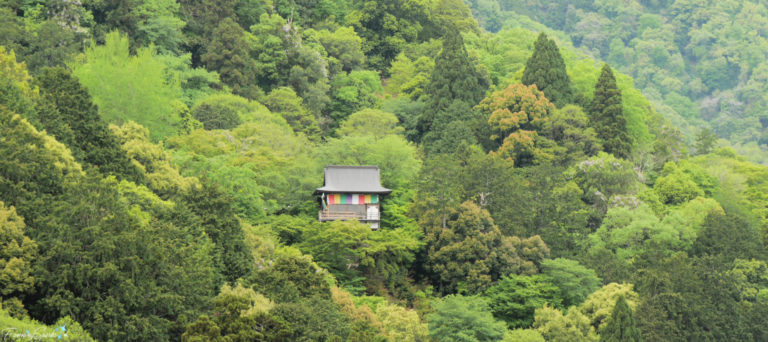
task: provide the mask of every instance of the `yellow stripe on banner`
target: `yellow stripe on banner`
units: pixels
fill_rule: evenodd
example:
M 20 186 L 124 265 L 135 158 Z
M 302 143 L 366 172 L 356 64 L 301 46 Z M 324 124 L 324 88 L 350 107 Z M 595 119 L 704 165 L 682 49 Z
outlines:
M 372 195 L 369 194 L 365 195 L 365 203 L 371 203 L 371 196 Z

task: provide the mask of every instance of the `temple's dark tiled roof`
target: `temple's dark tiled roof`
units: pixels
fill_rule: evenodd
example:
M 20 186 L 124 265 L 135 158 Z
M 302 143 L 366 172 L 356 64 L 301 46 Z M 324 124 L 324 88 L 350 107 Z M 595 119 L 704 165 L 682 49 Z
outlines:
M 328 165 L 325 168 L 325 181 L 323 187 L 316 189 L 316 193 L 368 193 L 387 194 L 392 191 L 381 186 L 379 170 L 377 166 L 350 166 Z

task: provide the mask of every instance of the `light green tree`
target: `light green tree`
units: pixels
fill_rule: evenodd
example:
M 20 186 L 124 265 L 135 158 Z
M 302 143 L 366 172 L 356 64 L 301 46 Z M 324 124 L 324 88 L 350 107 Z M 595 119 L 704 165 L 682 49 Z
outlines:
M 341 125 L 337 132 L 341 136 L 367 136 L 374 137 L 378 139 L 388 135 L 397 135 L 403 133 L 404 129 L 398 125 L 398 119 L 394 114 L 374 109 L 364 109 L 349 116 Z
M 581 265 L 576 261 L 563 258 L 549 259 L 542 261 L 541 272 L 550 278 L 553 284 L 560 289 L 560 294 L 563 300 L 563 306 L 566 307 L 579 304 L 585 300 L 587 296 L 599 288 L 601 281 L 594 271 Z
M 14 207 L 7 207 L 0 201 L 0 306 L 6 310 L 10 311 L 13 316 L 24 317 L 25 311 L 20 300 L 33 290 L 34 280 L 32 272 L 32 265 L 38 255 L 37 244 L 24 234 L 25 225 L 23 220 L 16 212 Z
M 181 89 L 175 77 L 167 75 L 167 67 L 152 48 L 139 48 L 132 57 L 129 53 L 129 38 L 114 30 L 106 36 L 104 45 L 93 44 L 84 52 L 84 56 L 72 65 L 73 73 L 88 90 L 105 121 L 119 123 L 133 120 L 148 128 L 154 142 L 177 134 L 181 119 L 173 101 L 181 97 Z
M 422 322 L 415 310 L 410 310 L 398 305 L 389 304 L 379 307 L 376 311 L 376 315 L 381 323 L 387 337 L 393 340 L 399 341 L 414 342 L 427 341 L 428 337 L 428 328 L 427 324 Z
M 320 138 L 320 130 L 318 122 L 313 113 L 307 110 L 301 99 L 294 90 L 288 87 L 279 87 L 271 91 L 264 99 L 264 105 L 274 113 L 282 115 L 296 133 L 302 133 L 312 141 L 318 141 Z
M 485 296 L 489 301 L 489 305 L 495 317 L 506 322 L 510 328 L 529 328 L 534 321 L 534 314 L 535 310 L 549 304 L 554 307 L 562 307 L 562 299 L 560 290 L 548 276 L 539 274 L 527 276 L 511 274 L 503 277 L 496 285 L 491 287 L 485 292 Z
M 449 295 L 434 304 L 434 313 L 427 316 L 429 327 L 429 334 L 434 340 L 451 342 L 466 341 L 476 341 L 480 342 L 491 341 L 502 341 L 506 328 L 504 322 L 496 321 L 491 313 L 484 299 L 476 297 L 466 297 L 458 295 Z

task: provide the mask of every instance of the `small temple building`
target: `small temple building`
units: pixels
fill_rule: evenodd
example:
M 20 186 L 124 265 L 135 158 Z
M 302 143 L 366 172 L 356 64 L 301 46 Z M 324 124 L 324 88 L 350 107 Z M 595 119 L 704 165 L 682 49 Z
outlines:
M 391 193 L 391 190 L 381 186 L 379 168 L 375 166 L 350 166 L 326 165 L 324 175 L 324 186 L 316 189 L 315 194 L 320 195 L 321 208 L 318 217 L 320 222 L 335 220 L 355 220 L 369 224 L 374 231 L 380 227 L 381 196 Z

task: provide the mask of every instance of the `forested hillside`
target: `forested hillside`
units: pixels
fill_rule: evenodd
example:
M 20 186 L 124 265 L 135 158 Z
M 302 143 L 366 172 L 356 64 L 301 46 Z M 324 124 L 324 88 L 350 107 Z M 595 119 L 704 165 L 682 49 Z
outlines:
M 458 0 L 180 0 L 9 0 L 0 3 L 0 340 L 66 339 L 92 341 L 768 341 L 768 184 L 766 116 L 765 3 L 746 1 L 538 2 L 534 1 Z M 325 165 L 377 165 L 381 173 L 381 185 L 393 191 L 381 199 L 381 226 L 377 231 L 358 221 L 318 221 Z
M 535 30 L 544 29 L 559 33 L 561 38 L 594 58 L 605 61 L 635 79 L 636 85 L 658 110 L 682 129 L 691 143 L 697 134 L 710 134 L 709 129 L 751 160 L 764 164 L 768 163 L 768 125 L 766 87 L 768 64 L 765 57 L 768 52 L 768 8 L 760 1 L 655 0 L 604 1 L 470 0 L 469 4 L 482 27 L 494 33 L 505 26 L 520 26 Z

